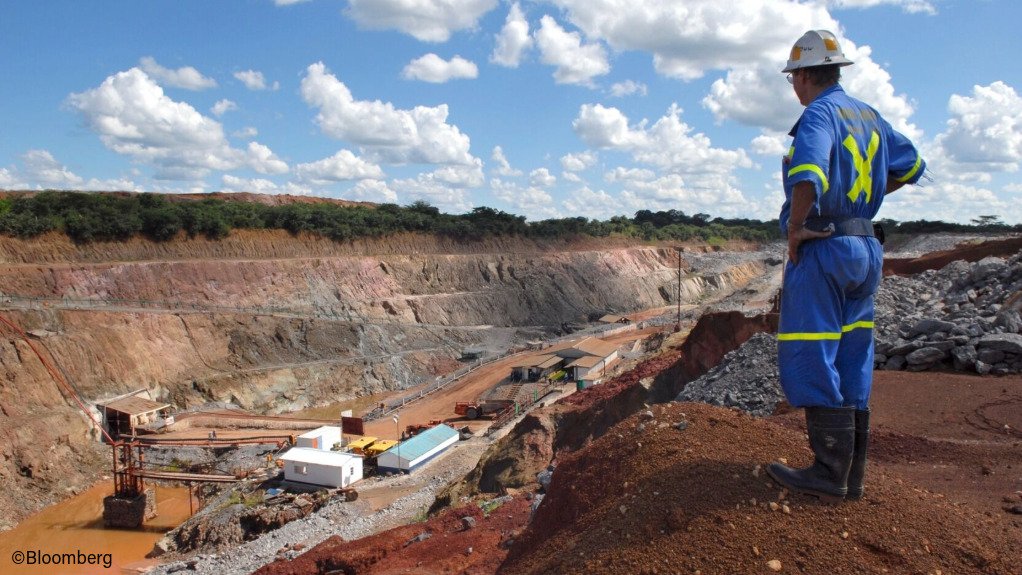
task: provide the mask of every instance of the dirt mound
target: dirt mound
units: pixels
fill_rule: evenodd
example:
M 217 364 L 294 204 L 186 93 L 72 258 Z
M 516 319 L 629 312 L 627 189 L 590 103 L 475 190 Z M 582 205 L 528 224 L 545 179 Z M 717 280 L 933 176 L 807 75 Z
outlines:
M 529 516 L 531 503 L 523 497 L 515 497 L 502 504 L 490 504 L 485 511 L 475 504 L 447 511 L 425 522 L 403 526 L 377 535 L 346 543 L 336 535 L 293 560 L 280 559 L 259 569 L 254 575 L 291 575 L 325 573 L 337 573 L 367 575 L 391 575 L 411 573 L 426 575 L 446 573 L 494 573 L 506 555 L 512 537 Z
M 885 258 L 884 263 L 884 275 L 905 275 L 919 273 L 928 270 L 939 270 L 953 261 L 960 260 L 975 262 L 989 256 L 1009 256 L 1018 253 L 1022 248 L 1022 237 L 990 241 L 968 245 L 960 245 L 954 249 L 935 252 L 911 259 Z
M 895 477 L 873 471 L 868 477 L 868 493 L 863 501 L 835 506 L 824 506 L 809 498 L 785 495 L 758 466 L 782 456 L 794 454 L 792 464 L 807 465 L 812 457 L 800 432 L 740 412 L 698 404 L 679 403 L 660 406 L 633 416 L 559 465 L 549 490 L 532 523 L 514 545 L 499 573 L 507 575 L 533 573 L 764 573 L 779 565 L 779 572 L 822 573 L 1020 573 L 1020 532 L 995 529 L 1001 523 L 969 508 L 949 503 L 945 496 L 905 485 Z

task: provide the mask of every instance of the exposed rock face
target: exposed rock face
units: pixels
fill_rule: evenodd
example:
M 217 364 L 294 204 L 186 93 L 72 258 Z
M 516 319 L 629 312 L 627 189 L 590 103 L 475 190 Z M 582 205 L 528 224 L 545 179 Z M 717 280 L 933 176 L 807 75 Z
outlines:
M 432 379 L 470 344 L 498 353 L 516 344 L 601 315 L 669 305 L 680 299 L 693 302 L 713 291 L 739 288 L 765 270 L 755 253 L 685 251 L 679 270 L 678 252 L 671 248 L 606 243 L 545 245 L 513 239 L 463 245 L 446 239 L 405 236 L 346 244 L 283 233 L 236 232 L 220 243 L 199 238 L 163 243 L 141 241 L 76 245 L 57 235 L 29 241 L 0 237 L 0 303 L 5 317 L 22 327 L 89 404 L 144 387 L 181 409 L 212 401 L 230 402 L 257 411 L 278 412 L 342 401 L 405 387 Z M 89 424 L 74 402 L 61 391 L 24 341 L 8 332 L 0 342 L 0 435 L 5 437 L 0 477 L 19 487 L 0 494 L 0 516 L 20 517 L 37 506 L 34 501 L 16 505 L 18 489 L 30 489 L 48 475 L 85 483 L 106 465 L 107 457 L 96 457 L 88 438 Z M 42 454 L 49 446 L 70 452 L 58 459 Z M 37 503 L 56 496 L 47 488 Z

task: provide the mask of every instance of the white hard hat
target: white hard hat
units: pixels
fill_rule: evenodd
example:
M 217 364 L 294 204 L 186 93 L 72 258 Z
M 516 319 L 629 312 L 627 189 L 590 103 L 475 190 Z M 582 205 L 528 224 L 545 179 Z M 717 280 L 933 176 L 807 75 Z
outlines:
M 787 64 L 781 73 L 787 73 L 797 69 L 820 66 L 831 65 L 846 66 L 854 63 L 845 57 L 841 50 L 837 39 L 832 32 L 825 30 L 812 30 L 805 33 L 793 46 Z

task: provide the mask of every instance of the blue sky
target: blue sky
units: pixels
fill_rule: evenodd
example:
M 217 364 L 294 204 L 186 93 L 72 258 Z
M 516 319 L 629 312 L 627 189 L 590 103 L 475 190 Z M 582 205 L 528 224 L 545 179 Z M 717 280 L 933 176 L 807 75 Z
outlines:
M 880 217 L 967 222 L 980 215 L 996 215 L 1008 223 L 1022 223 L 1022 113 L 1019 23 L 1022 3 L 1012 0 L 517 0 L 216 0 L 5 2 L 0 16 L 0 189 L 135 190 L 149 192 L 244 191 L 333 197 L 405 205 L 420 199 L 454 214 L 485 205 L 536 219 L 579 216 L 604 219 L 645 209 L 764 219 L 775 218 L 782 200 L 778 170 L 790 127 L 802 110 L 780 71 L 793 42 L 809 28 L 835 31 L 853 65 L 844 69 L 844 88 L 879 109 L 895 127 L 913 138 L 929 163 L 932 181 L 888 197 Z

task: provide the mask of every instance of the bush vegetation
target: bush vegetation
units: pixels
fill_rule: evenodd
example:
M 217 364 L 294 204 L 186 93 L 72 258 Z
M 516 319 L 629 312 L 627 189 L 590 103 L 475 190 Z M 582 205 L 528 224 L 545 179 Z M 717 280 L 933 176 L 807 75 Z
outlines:
M 624 237 L 652 241 L 678 241 L 701 240 L 717 246 L 729 240 L 767 241 L 779 238 L 777 221 L 713 218 L 704 212 L 690 216 L 678 210 L 657 211 L 639 210 L 633 217 L 615 216 L 604 222 L 579 216 L 528 222 L 525 217 L 482 206 L 460 215 L 441 213 L 439 209 L 421 201 L 408 205 L 349 206 L 330 203 L 298 203 L 276 206 L 231 199 L 183 200 L 160 194 L 119 194 L 61 191 L 46 191 L 34 194 L 14 194 L 0 199 L 0 233 L 27 239 L 51 231 L 61 231 L 78 243 L 125 240 L 140 235 L 155 241 L 167 241 L 183 233 L 190 237 L 224 238 L 233 229 L 282 229 L 294 234 L 305 232 L 341 241 L 364 237 L 380 237 L 403 232 L 434 234 L 462 240 L 476 240 L 499 236 L 516 236 L 539 239 L 553 239 L 579 237 Z M 969 225 L 927 221 L 903 222 L 885 221 L 888 233 L 918 233 L 944 231 L 994 232 L 1022 231 L 1022 226 L 1006 226 L 995 216 L 982 216 Z

